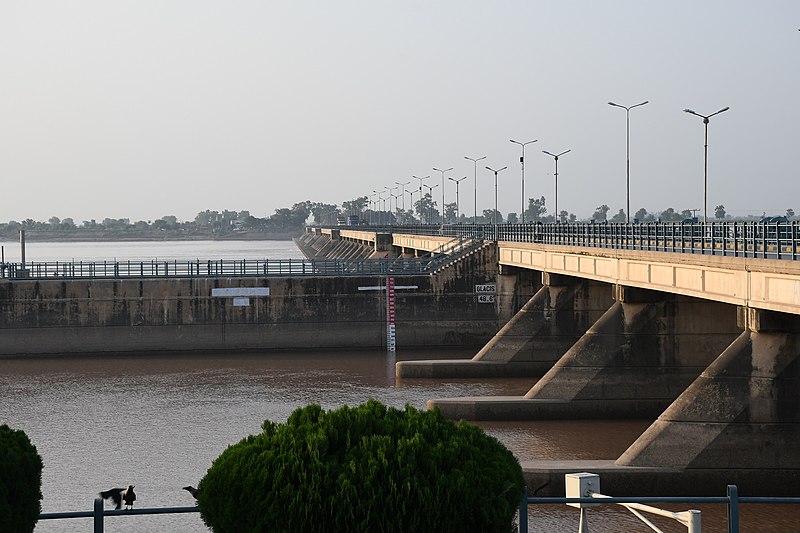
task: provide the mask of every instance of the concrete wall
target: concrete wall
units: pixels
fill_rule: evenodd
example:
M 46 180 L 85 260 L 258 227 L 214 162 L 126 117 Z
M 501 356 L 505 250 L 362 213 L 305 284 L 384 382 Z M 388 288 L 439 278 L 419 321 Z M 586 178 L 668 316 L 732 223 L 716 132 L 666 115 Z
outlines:
M 385 299 L 384 291 L 359 291 L 358 286 L 380 286 L 386 278 L 370 277 L 271 278 L 231 278 L 10 281 L 0 281 L 0 355 L 48 353 L 250 349 L 379 348 L 386 344 Z M 484 282 L 485 268 L 477 268 L 475 274 L 437 279 L 427 276 L 397 277 L 397 285 L 418 285 L 417 290 L 397 290 L 397 347 L 479 347 L 497 331 L 498 321 L 496 306 L 476 304 L 472 285 Z M 211 297 L 212 289 L 223 287 L 270 287 L 268 297 L 251 297 L 249 307 L 234 307 L 232 298 Z

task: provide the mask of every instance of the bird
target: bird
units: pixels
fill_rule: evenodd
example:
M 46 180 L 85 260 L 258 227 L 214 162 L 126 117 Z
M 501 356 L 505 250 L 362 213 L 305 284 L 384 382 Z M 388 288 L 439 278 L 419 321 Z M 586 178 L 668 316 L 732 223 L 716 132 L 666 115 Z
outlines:
M 115 505 L 115 509 L 121 509 L 123 500 L 125 503 L 126 509 L 133 509 L 133 504 L 136 499 L 136 496 L 133 490 L 135 485 L 128 485 L 128 488 L 113 488 L 99 493 L 100 497 L 104 499 L 109 499 L 113 501 Z
M 199 489 L 196 488 L 190 485 L 191 486 L 186 486 L 181 489 L 188 491 L 196 500 L 199 494 Z

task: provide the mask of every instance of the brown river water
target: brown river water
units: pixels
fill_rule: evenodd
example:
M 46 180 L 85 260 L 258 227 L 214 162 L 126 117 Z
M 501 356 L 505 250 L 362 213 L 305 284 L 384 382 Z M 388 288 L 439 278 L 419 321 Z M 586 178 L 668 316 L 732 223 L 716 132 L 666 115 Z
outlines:
M 171 354 L 0 358 L 0 422 L 26 431 L 44 459 L 42 511 L 89 511 L 98 492 L 116 486 L 136 484 L 137 507 L 191 506 L 195 502 L 181 486 L 196 485 L 212 462 L 228 445 L 259 431 L 263 420 L 284 421 L 295 408 L 316 402 L 326 408 L 358 404 L 372 398 L 397 408 L 407 404 L 422 409 L 430 398 L 491 395 L 523 395 L 534 383 L 532 379 L 446 380 L 394 380 L 395 360 L 470 357 L 475 351 L 403 351 L 401 346 L 396 356 L 381 352 L 360 352 Z M 504 443 L 522 461 L 533 459 L 612 459 L 618 457 L 652 421 L 589 420 L 479 423 L 481 427 Z M 200 242 L 176 243 L 28 243 L 27 258 L 32 261 L 173 258 L 294 258 L 300 255 L 290 242 Z M 105 532 L 208 532 L 198 514 L 106 517 Z M 743 505 L 741 532 L 800 532 L 800 506 Z M 578 510 L 561 505 L 529 506 L 529 532 L 578 532 Z M 646 532 L 652 530 L 619 506 L 606 505 L 590 511 L 591 532 Z M 673 510 L 702 509 L 704 532 L 727 532 L 724 505 L 665 506 Z M 91 532 L 91 519 L 40 520 L 36 533 Z M 663 531 L 686 531 L 685 527 L 662 518 L 652 519 Z M 18 244 L 3 243 L 7 262 L 16 260 Z M 635 486 L 625 496 L 636 495 Z

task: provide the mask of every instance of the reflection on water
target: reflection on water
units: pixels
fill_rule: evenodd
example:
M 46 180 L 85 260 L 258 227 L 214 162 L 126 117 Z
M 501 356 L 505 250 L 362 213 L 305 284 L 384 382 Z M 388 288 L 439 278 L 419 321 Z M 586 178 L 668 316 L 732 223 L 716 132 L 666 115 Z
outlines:
M 141 356 L 0 359 L 0 422 L 26 431 L 44 459 L 43 511 L 90 510 L 97 491 L 135 483 L 139 507 L 193 505 L 192 497 L 180 487 L 198 482 L 214 459 L 230 444 L 258 431 L 264 419 L 284 421 L 295 408 L 314 402 L 326 408 L 358 404 L 372 398 L 400 408 L 407 403 L 422 409 L 428 399 L 438 397 L 523 394 L 533 385 L 530 379 L 456 380 L 404 380 L 394 383 L 394 357 L 382 352 L 340 352 Z M 505 443 L 521 459 L 616 458 L 649 423 L 638 421 L 544 421 L 520 423 L 481 423 L 482 427 Z M 106 519 L 106 532 L 172 531 L 179 532 L 207 531 L 197 514 L 170 516 L 142 516 Z M 577 531 L 577 511 L 561 506 L 530 509 L 532 531 Z M 593 521 L 598 531 L 647 531 L 622 511 L 604 507 Z M 92 527 L 88 519 L 41 521 L 36 532 L 88 531 Z M 399 352 L 396 359 L 443 358 L 442 353 Z M 726 531 L 704 521 L 704 531 Z M 443 357 L 465 357 L 472 354 L 453 352 Z M 718 522 L 725 525 L 723 508 Z

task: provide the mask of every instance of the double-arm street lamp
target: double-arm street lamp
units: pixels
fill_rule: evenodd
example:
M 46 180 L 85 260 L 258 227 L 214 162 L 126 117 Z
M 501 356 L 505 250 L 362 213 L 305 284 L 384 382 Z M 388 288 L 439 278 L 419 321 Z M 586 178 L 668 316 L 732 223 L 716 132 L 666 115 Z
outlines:
M 419 197 L 418 201 L 421 201 L 423 197 L 422 191 L 423 187 L 423 181 L 430 178 L 431 176 L 429 175 L 424 177 L 420 177 L 413 175 L 412 174 L 412 178 L 419 180 Z M 420 213 L 420 218 L 422 218 L 422 213 Z M 413 208 L 413 202 L 412 204 L 412 210 Z
M 396 182 L 398 181 L 394 182 L 403 189 L 401 194 L 402 198 L 402 210 L 405 211 L 404 199 L 405 197 L 405 185 L 411 184 L 410 180 L 409 182 Z
M 431 218 L 432 220 L 432 207 L 433 203 L 432 196 L 432 191 L 435 187 L 440 186 L 438 184 L 431 186 L 427 185 L 423 185 L 424 187 L 428 189 L 428 194 L 430 197 L 428 212 L 428 218 L 427 223 L 430 224 L 432 223 Z
M 474 209 L 473 224 L 477 224 L 477 162 L 481 160 L 486 159 L 487 156 L 483 156 L 478 158 L 472 158 L 465 155 L 465 159 L 471 160 L 474 164 Z
M 467 176 L 457 179 L 450 177 L 448 177 L 449 180 L 455 182 L 456 186 L 456 223 L 458 223 L 460 219 L 460 210 L 459 191 L 459 187 L 460 181 L 463 181 Z
M 571 148 L 565 151 L 558 154 L 553 154 L 547 151 L 542 152 L 555 158 L 555 196 L 554 207 L 555 211 L 554 216 L 556 222 L 558 223 L 560 218 L 558 210 L 558 161 L 559 157 L 571 151 Z
M 485 168 L 490 171 L 494 173 L 495 179 L 495 205 L 493 218 L 495 229 L 495 236 L 496 234 L 497 219 L 498 209 L 498 173 L 506 169 L 508 167 L 506 166 L 496 170 L 486 166 Z
M 524 155 L 525 145 L 537 142 L 539 140 L 533 140 L 525 142 L 521 142 L 511 139 L 510 142 L 520 145 L 522 148 L 522 154 L 520 158 L 521 168 L 521 198 L 522 206 L 520 216 L 521 214 L 521 224 L 525 222 L 525 179 L 525 174 Z
M 442 187 L 442 206 L 441 204 L 442 212 L 441 211 L 442 224 L 446 223 L 444 217 L 445 195 L 445 178 L 444 173 L 453 170 L 453 167 L 443 170 L 434 167 L 433 170 L 438 171 L 442 173 L 442 179 L 441 183 Z
M 708 215 L 707 210 L 708 206 L 707 195 L 708 190 L 707 181 L 707 171 L 708 137 L 708 129 L 709 119 L 714 116 L 730 109 L 728 106 L 716 112 L 709 115 L 702 115 L 690 109 L 684 109 L 684 111 L 702 118 L 705 126 L 704 147 L 704 223 L 707 223 Z
M 630 123 L 630 110 L 636 107 L 642 106 L 650 102 L 649 101 L 645 101 L 631 106 L 625 106 L 611 102 L 607 103 L 611 106 L 618 107 L 626 110 L 626 170 L 626 206 L 627 222 L 630 223 L 630 160 L 629 155 L 630 137 L 629 133 L 630 129 L 629 127 Z

